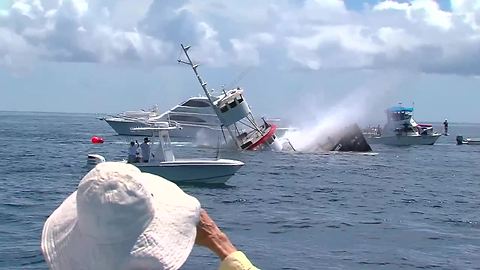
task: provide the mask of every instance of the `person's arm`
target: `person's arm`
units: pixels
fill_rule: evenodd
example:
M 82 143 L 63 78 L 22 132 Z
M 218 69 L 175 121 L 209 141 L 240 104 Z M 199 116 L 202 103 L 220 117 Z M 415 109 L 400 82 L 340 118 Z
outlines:
M 196 244 L 209 248 L 212 251 L 222 260 L 219 270 L 257 270 L 257 269 L 242 252 L 237 250 L 235 246 L 231 242 L 226 234 L 221 231 L 215 223 L 203 208 L 200 214 L 200 221 L 197 227 L 197 231 Z

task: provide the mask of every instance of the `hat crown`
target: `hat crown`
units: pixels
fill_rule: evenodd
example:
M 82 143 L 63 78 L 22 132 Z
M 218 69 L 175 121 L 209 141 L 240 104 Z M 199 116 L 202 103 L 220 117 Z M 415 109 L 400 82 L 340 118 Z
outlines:
M 154 208 L 151 201 L 152 195 L 148 193 L 140 181 L 141 177 L 140 171 L 134 170 L 106 170 L 98 167 L 93 170 L 84 177 L 80 183 L 77 192 L 77 205 L 78 223 L 80 231 L 85 235 L 93 237 L 102 242 L 110 243 L 138 237 L 148 225 L 154 216 Z

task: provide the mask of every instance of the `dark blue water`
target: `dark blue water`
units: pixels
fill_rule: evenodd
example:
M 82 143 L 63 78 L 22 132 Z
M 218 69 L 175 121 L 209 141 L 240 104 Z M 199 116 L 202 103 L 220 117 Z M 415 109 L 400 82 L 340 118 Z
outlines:
M 223 187 L 182 187 L 189 193 L 199 198 L 204 206 L 240 249 L 244 250 L 254 263 L 264 269 L 480 269 L 480 146 L 454 145 L 454 136 L 441 138 L 435 146 L 400 147 L 374 146 L 375 156 L 344 154 L 258 153 L 222 153 L 223 157 L 243 160 L 247 164 Z M 114 134 L 107 124 L 96 119 L 94 115 L 1 112 L 0 117 L 0 147 L 3 160 L 0 164 L 0 269 L 46 269 L 40 249 L 40 239 L 43 223 L 51 212 L 73 191 L 87 170 L 85 166 L 87 153 L 102 153 L 109 159 L 124 158 L 128 139 Z M 183 269 L 216 269 L 218 261 L 210 252 L 201 248 L 195 248 Z M 480 137 L 480 125 L 456 125 L 452 122 L 449 133 Z M 178 145 L 178 156 L 215 156 L 215 150 L 199 149 Z M 102 145 L 92 145 L 89 140 L 92 135 L 104 136 L 106 143 Z

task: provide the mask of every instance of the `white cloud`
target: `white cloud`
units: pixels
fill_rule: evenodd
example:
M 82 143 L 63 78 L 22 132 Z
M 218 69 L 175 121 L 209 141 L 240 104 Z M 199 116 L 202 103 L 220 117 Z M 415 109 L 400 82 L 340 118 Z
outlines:
M 373 11 L 388 11 L 392 10 L 397 11 L 404 15 L 407 20 L 414 23 L 424 23 L 430 26 L 434 26 L 444 30 L 449 30 L 452 26 L 451 13 L 441 10 L 437 2 L 430 0 L 414 0 L 410 3 L 400 3 L 390 0 L 386 0 L 388 1 L 381 2 L 373 7 Z
M 268 33 L 258 33 L 248 37 L 244 39 L 237 39 L 235 38 L 230 40 L 231 45 L 235 56 L 234 62 L 238 65 L 251 66 L 255 66 L 260 65 L 261 61 L 259 47 L 267 47 L 273 45 L 275 41 L 275 37 Z
M 408 2 L 393 0 L 382 1 L 373 6 L 365 5 L 364 10 L 349 10 L 342 0 L 268 0 L 222 1 L 214 0 L 196 1 L 190 0 L 168 1 L 137 0 L 107 1 L 80 0 L 18 0 L 0 10 L 0 64 L 14 69 L 15 65 L 27 65 L 33 60 L 120 63 L 135 62 L 157 65 L 175 63 L 180 42 L 194 45 L 192 52 L 197 61 L 213 66 L 232 65 L 252 66 L 275 63 L 275 66 L 312 69 L 382 69 L 387 68 L 415 70 L 434 73 L 480 74 L 480 64 L 473 60 L 480 58 L 480 2 L 473 0 L 451 0 L 451 11 L 442 10 L 435 0 L 413 0 Z
M 30 55 L 35 55 L 39 54 L 39 50 L 37 50 L 33 47 L 21 36 L 13 32 L 6 28 L 0 27 L 0 40 L 8 40 L 8 42 L 0 42 L 0 66 L 4 66 L 10 69 L 15 72 L 18 72 L 25 69 L 28 69 L 29 65 L 31 64 Z M 30 52 L 29 55 L 24 54 L 26 51 Z

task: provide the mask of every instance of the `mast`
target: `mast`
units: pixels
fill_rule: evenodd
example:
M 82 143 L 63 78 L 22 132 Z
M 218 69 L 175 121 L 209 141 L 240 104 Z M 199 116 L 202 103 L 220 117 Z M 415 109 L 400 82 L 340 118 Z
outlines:
M 181 47 L 183 51 L 187 58 L 188 62 L 180 59 L 178 59 L 179 64 L 180 63 L 186 64 L 190 66 L 191 66 L 205 94 L 209 100 L 213 107 L 213 101 L 206 87 L 207 85 L 207 83 L 203 81 L 198 72 L 197 71 L 198 64 L 194 64 L 191 59 L 188 53 L 188 49 L 189 50 L 191 46 L 185 46 L 182 44 L 181 43 Z

